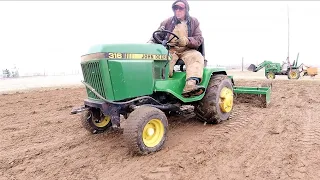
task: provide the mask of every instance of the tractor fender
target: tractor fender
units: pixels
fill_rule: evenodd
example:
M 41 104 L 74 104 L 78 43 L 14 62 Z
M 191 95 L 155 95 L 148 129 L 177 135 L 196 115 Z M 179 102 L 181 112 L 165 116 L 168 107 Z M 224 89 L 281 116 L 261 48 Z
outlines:
M 232 84 L 233 87 L 235 85 L 234 80 L 232 75 L 228 75 L 226 71 L 215 71 L 217 72 L 213 72 L 212 71 L 211 76 L 218 75 L 227 75 L 230 80 Z

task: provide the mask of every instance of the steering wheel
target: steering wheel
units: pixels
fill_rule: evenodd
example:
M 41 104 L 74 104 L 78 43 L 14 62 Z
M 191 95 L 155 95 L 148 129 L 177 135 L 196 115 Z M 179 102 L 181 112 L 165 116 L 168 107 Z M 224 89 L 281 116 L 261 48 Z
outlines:
M 169 31 L 165 30 L 158 30 L 153 33 L 153 37 L 158 44 L 166 45 L 169 44 L 175 37 L 178 41 L 179 37 L 177 35 Z M 174 36 L 168 41 L 165 40 L 161 41 L 159 39 L 156 35 L 158 33 L 163 33 L 167 34 L 168 33 L 172 35 Z

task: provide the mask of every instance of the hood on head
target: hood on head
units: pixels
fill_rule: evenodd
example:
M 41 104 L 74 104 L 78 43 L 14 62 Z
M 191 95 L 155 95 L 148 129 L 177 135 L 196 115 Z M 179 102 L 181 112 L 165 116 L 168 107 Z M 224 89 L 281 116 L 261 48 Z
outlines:
M 185 4 L 186 10 L 186 15 L 187 19 L 189 16 L 189 12 L 190 8 L 188 3 L 187 0 L 178 0 L 174 1 L 174 3 L 172 5 L 172 10 L 174 6 L 177 2 L 181 2 Z

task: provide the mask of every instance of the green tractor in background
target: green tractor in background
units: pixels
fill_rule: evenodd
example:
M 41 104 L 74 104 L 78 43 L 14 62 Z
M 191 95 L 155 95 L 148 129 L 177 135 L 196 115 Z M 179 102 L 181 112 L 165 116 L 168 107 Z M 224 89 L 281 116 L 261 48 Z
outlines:
M 280 63 L 276 63 L 269 61 L 266 60 L 261 63 L 257 66 L 253 64 L 252 64 L 246 69 L 253 72 L 257 72 L 263 68 L 265 68 L 265 77 L 268 79 L 275 79 L 276 75 L 285 75 L 289 78 L 287 79 L 299 79 L 301 75 L 299 75 L 303 72 L 304 72 L 303 76 L 307 75 L 311 75 L 311 76 L 315 74 L 315 75 L 318 73 L 307 73 L 310 68 L 311 71 L 311 68 L 309 67 L 305 70 L 304 71 L 304 66 L 303 62 L 302 64 L 298 66 L 297 64 L 298 64 L 299 53 L 298 53 L 296 61 L 295 59 L 291 65 L 288 56 L 286 62 L 283 62 L 282 65 Z
M 169 79 L 169 68 L 168 63 L 171 59 L 169 52 L 169 45 L 170 41 L 160 41 L 155 34 L 160 33 L 169 33 L 178 39 L 177 35 L 165 30 L 158 30 L 153 33 L 153 37 L 160 44 L 110 44 L 98 45 L 91 47 L 88 54 L 81 56 L 81 66 L 84 79 L 83 83 L 86 87 L 87 95 L 83 106 L 72 110 L 72 115 L 83 111 L 81 119 L 82 124 L 91 134 L 100 133 L 111 130 L 120 130 L 120 115 L 122 115 L 127 122 L 126 126 L 123 130 L 124 137 L 132 151 L 139 154 L 146 154 L 160 150 L 163 146 L 166 139 L 168 128 L 168 123 L 167 116 L 171 114 L 178 114 L 183 113 L 185 105 L 193 105 L 195 113 L 200 120 L 209 123 L 219 123 L 228 119 L 232 113 L 235 93 L 263 94 L 267 96 L 267 102 L 270 103 L 270 89 L 259 87 L 250 88 L 234 86 L 233 77 L 227 75 L 225 68 L 218 68 L 205 66 L 203 74 L 202 86 L 206 87 L 205 93 L 201 95 L 187 98 L 182 96 L 182 92 L 184 87 L 186 74 L 183 61 L 179 60 L 176 66 L 180 67 L 174 73 L 173 77 Z M 204 55 L 204 47 L 202 44 L 198 50 Z

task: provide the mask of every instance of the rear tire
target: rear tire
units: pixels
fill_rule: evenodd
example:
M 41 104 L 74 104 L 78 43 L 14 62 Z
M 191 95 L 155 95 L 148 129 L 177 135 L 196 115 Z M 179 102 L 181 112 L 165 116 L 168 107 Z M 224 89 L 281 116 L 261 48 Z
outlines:
M 142 155 L 147 154 L 161 150 L 167 137 L 168 123 L 167 117 L 166 117 L 165 113 L 158 109 L 153 107 L 145 106 L 141 106 L 133 111 L 128 118 L 126 127 L 124 129 L 124 137 L 131 151 L 136 154 Z
M 298 69 L 292 69 L 292 70 L 288 72 L 288 79 L 299 79 L 300 78 L 300 74 Z
M 227 75 L 213 75 L 210 80 L 207 89 L 206 88 L 206 93 L 202 100 L 195 105 L 195 113 L 201 121 L 207 122 L 208 123 L 212 123 L 216 124 L 221 122 L 222 121 L 229 119 L 231 113 L 233 109 L 233 88 L 231 80 L 229 79 Z M 222 99 L 220 94 L 224 92 L 227 94 L 223 100 L 223 97 Z M 225 108 L 221 108 L 220 103 L 224 104 L 226 106 Z

